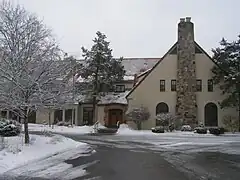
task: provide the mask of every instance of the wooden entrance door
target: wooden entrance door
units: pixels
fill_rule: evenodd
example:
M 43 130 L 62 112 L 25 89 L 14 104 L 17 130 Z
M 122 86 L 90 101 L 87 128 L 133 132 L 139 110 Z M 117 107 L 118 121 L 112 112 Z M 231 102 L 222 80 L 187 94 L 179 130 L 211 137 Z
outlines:
M 107 127 L 117 127 L 117 123 L 119 120 L 121 124 L 123 120 L 123 111 L 120 109 L 111 109 L 110 111 L 109 109 L 108 120 Z

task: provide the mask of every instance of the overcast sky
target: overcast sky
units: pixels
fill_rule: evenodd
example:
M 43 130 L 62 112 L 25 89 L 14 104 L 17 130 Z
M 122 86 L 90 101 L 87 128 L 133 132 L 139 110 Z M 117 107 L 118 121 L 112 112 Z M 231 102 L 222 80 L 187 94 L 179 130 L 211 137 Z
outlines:
M 192 16 L 192 20 L 195 24 L 195 40 L 209 53 L 212 47 L 216 47 L 223 36 L 230 40 L 234 40 L 240 32 L 239 12 L 240 0 L 203 0 L 199 1 L 193 0 L 12 0 L 23 5 L 29 11 L 35 13 L 51 28 L 57 37 L 61 47 L 65 51 L 71 54 L 81 56 L 81 46 L 89 48 L 97 30 L 105 33 L 110 41 L 114 56 L 133 57 L 162 57 L 172 44 L 175 43 L 177 35 L 177 25 L 180 17 Z

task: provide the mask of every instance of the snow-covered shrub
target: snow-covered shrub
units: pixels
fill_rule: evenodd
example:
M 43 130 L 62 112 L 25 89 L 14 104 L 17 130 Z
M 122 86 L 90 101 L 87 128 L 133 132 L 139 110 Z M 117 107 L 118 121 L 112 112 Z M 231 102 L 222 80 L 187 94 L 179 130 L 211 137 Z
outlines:
M 141 130 L 141 126 L 142 122 L 148 120 L 150 116 L 149 110 L 145 107 L 135 107 L 137 108 L 133 108 L 130 112 L 126 113 L 126 117 L 128 121 L 129 120 L 135 122 L 137 125 L 138 130 Z
M 164 131 L 165 131 L 163 126 L 159 126 L 155 127 L 151 129 L 153 133 L 164 133 Z
M 156 115 L 156 120 L 158 121 L 158 125 L 162 126 L 166 128 L 166 126 L 168 130 L 169 129 L 171 128 L 173 131 L 174 127 L 174 123 L 176 119 L 177 118 L 170 113 L 161 113 Z
M 48 123 L 45 119 L 42 123 L 44 125 L 48 125 Z
M 0 122 L 0 136 L 6 137 L 15 136 L 19 135 L 21 131 L 21 124 L 18 122 L 14 120 L 1 119 Z
M 190 125 L 184 125 L 181 127 L 181 131 L 192 131 L 192 129 Z
M 203 127 L 196 127 L 195 130 L 196 133 L 201 134 L 207 134 L 207 128 Z
M 209 128 L 209 130 L 210 134 L 219 135 L 224 133 L 225 132 L 221 131 L 221 129 L 217 127 L 218 128 Z
M 234 133 L 238 130 L 239 124 L 239 123 L 236 117 L 231 115 L 227 115 L 223 117 L 223 123 L 227 129 L 233 133 Z
M 119 130 L 116 128 L 99 128 L 101 129 L 97 129 L 97 133 L 108 134 L 114 134 Z

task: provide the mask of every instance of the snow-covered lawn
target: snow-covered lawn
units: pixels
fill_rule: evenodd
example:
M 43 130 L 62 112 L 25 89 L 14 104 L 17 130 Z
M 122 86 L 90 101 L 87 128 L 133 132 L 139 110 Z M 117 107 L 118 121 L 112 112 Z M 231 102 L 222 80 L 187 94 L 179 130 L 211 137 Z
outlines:
M 75 149 L 77 148 L 79 152 L 84 152 L 88 146 L 87 144 L 75 141 L 71 139 L 63 137 L 64 136 L 57 135 L 50 137 L 35 135 L 30 135 L 30 144 L 26 146 L 23 142 L 23 134 L 21 134 L 21 135 L 13 137 L 5 137 L 4 140 L 4 145 L 1 149 L 1 144 L 0 147 L 0 173 L 3 173 L 11 169 L 30 163 L 30 162 L 50 157 L 55 154 L 71 150 L 71 149 Z
M 63 133 L 70 134 L 88 134 L 92 132 L 93 132 L 93 126 L 75 126 L 71 127 L 61 126 L 54 125 L 53 128 L 48 125 L 38 124 L 29 124 L 29 131 L 38 131 L 40 132 L 47 131 L 59 133 L 65 134 Z

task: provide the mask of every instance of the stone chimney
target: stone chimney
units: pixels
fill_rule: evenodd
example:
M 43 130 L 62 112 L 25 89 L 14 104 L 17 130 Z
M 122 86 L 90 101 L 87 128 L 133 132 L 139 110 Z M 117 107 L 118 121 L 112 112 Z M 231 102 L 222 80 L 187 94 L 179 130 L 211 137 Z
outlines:
M 177 90 L 176 111 L 176 115 L 182 119 L 184 124 L 188 124 L 194 127 L 197 125 L 197 116 L 196 91 L 196 73 L 195 54 L 194 31 L 194 25 L 191 21 L 190 16 L 185 18 L 181 18 L 178 24 L 178 33 L 177 54 L 178 58 L 177 71 Z

